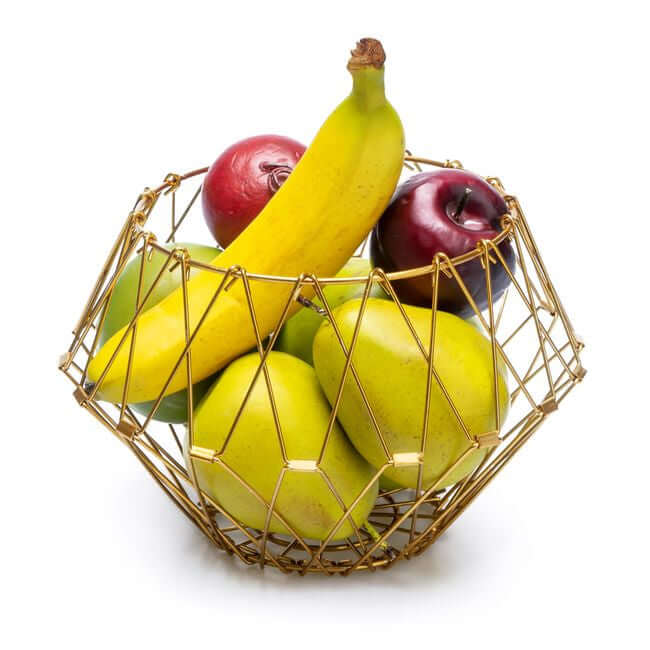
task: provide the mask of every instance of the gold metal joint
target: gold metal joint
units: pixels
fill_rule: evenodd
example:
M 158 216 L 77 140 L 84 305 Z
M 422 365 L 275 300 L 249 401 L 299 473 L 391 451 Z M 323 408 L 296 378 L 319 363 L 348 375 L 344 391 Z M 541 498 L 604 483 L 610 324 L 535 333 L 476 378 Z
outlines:
M 75 389 L 73 393 L 73 397 L 74 397 L 79 405 L 84 407 L 88 400 L 88 396 L 80 386 Z
M 445 166 L 446 168 L 459 169 L 463 169 L 463 167 L 462 163 L 458 160 L 451 160 L 447 159 L 445 162 Z
M 206 462 L 213 463 L 217 460 L 217 456 L 216 452 L 212 449 L 196 446 L 193 445 L 190 450 L 189 454 L 192 458 Z
M 154 202 L 156 197 L 156 193 L 146 186 L 145 188 L 138 198 L 137 205 L 142 204 L 142 209 L 146 209 L 150 207 Z
M 126 438 L 132 440 L 135 438 L 138 431 L 138 426 L 131 421 L 123 418 L 121 419 L 116 428 L 116 431 Z
M 149 249 L 147 255 L 147 261 L 151 261 L 154 252 L 153 243 L 157 242 L 157 238 L 155 234 L 150 232 L 146 234 L 144 244 L 142 250 L 146 251 L 148 247 Z
M 58 368 L 64 371 L 68 367 L 72 359 L 72 354 L 68 351 L 59 357 L 58 362 Z
M 180 186 L 181 182 L 181 175 L 174 173 L 168 173 L 165 178 L 164 181 L 165 184 L 168 185 L 168 189 L 163 193 L 166 195 L 174 191 Z
M 438 252 L 434 257 L 432 262 L 432 266 L 435 266 L 436 262 L 439 266 L 440 270 L 448 279 L 452 279 L 453 275 L 449 268 L 453 266 L 449 257 L 449 256 L 442 252 Z
M 555 317 L 557 312 L 556 308 L 541 298 L 539 298 L 538 297 L 539 307 L 547 312 L 551 317 Z
M 580 364 L 579 363 L 573 373 L 577 381 L 579 382 L 583 380 L 587 373 L 587 370 Z
M 500 444 L 501 440 L 499 437 L 499 432 L 497 431 L 485 432 L 487 433 L 480 434 L 475 437 L 479 449 L 484 448 L 489 448 L 494 447 Z
M 233 287 L 239 277 L 243 279 L 247 272 L 239 265 L 233 265 L 227 269 L 227 276 L 230 276 L 230 279 L 228 279 L 224 287 L 224 291 L 229 291 Z
M 538 408 L 545 415 L 547 415 L 557 410 L 558 410 L 558 403 L 553 397 L 549 397 L 540 404 Z
M 287 469 L 291 471 L 308 472 L 314 472 L 318 471 L 318 466 L 316 460 L 289 460 L 287 463 Z
M 489 184 L 503 194 L 505 191 L 504 187 L 501 181 L 498 177 L 486 177 L 485 179 L 488 184 Z
M 187 264 L 191 258 L 189 251 L 185 248 L 177 247 L 172 250 L 172 256 L 176 262 L 172 266 L 174 270 L 178 265 L 183 263 Z M 170 272 L 172 269 L 170 267 Z
M 512 227 L 514 224 L 514 218 L 510 212 L 505 212 L 500 218 L 500 223 L 502 230 L 509 230 L 509 238 L 512 238 Z
M 136 225 L 141 227 L 145 224 L 147 219 L 147 215 L 142 210 L 132 211 L 131 216 L 133 220 Z
M 297 278 L 297 282 L 301 287 L 306 284 L 314 284 L 315 280 L 315 277 L 313 273 L 309 273 L 303 272 Z
M 397 468 L 397 467 L 416 466 L 422 463 L 422 454 L 419 452 L 401 452 L 397 453 L 393 453 L 392 458 L 392 465 Z
M 481 264 L 482 268 L 485 269 L 485 264 L 484 255 L 487 255 L 488 260 L 491 264 L 495 264 L 498 262 L 490 252 L 490 248 L 495 244 L 490 240 L 482 239 L 477 242 L 476 247 L 478 251 L 482 253 L 479 259 Z

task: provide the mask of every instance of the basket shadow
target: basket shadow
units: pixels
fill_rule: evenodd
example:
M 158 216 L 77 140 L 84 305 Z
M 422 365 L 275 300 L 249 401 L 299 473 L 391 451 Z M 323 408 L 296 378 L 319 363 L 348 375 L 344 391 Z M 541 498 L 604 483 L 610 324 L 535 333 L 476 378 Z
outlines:
M 473 570 L 480 568 L 483 559 L 480 554 L 469 553 L 473 535 L 463 534 L 461 527 L 445 532 L 436 544 L 423 553 L 404 562 L 399 562 L 396 568 L 358 571 L 344 577 L 346 586 L 361 585 L 390 590 L 396 587 L 431 587 L 433 583 L 446 584 L 457 582 L 461 585 Z M 236 582 L 244 577 L 255 588 L 264 588 L 276 585 L 285 588 L 304 590 L 307 585 L 317 585 L 319 590 L 326 585 L 338 586 L 342 578 L 321 573 L 308 573 L 303 576 L 296 574 L 285 574 L 271 567 L 261 570 L 258 564 L 248 565 L 214 547 L 208 539 L 197 530 L 188 530 L 188 535 L 182 539 L 182 553 L 187 557 L 191 557 L 196 571 L 212 579 L 222 579 L 224 575 Z

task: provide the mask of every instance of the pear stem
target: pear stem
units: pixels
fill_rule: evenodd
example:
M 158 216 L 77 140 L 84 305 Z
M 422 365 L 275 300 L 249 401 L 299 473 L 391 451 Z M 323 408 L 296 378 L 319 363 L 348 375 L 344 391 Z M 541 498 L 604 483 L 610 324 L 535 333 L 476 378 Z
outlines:
M 327 319 L 327 311 L 315 303 L 303 296 L 299 294 L 296 300 L 305 307 L 311 309 L 321 316 Z
M 364 524 L 364 527 L 371 536 L 374 541 L 379 541 L 381 537 L 375 528 L 367 520 Z M 380 542 L 380 547 L 385 551 L 389 548 L 385 541 Z

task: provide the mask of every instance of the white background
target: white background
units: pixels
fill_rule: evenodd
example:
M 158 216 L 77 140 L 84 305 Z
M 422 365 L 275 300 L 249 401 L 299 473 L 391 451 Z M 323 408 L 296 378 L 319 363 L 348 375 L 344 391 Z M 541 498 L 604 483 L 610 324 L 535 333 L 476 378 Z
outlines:
M 648 22 L 641 2 L 340 2 L 79 2 L 15 3 L 3 9 L 0 44 L 3 99 L 1 104 L 2 350 L 3 402 L 1 582 L 4 647 L 237 647 L 257 641 L 285 647 L 471 647 L 640 647 L 647 643 L 648 555 L 648 262 L 650 206 L 648 180 Z M 70 384 L 55 368 L 110 243 L 138 192 L 166 175 L 209 164 L 230 142 L 255 133 L 277 132 L 308 142 L 326 115 L 348 93 L 347 52 L 361 36 L 378 36 L 387 48 L 387 94 L 403 118 L 409 148 L 435 158 L 457 158 L 482 175 L 497 174 L 521 199 L 559 293 L 587 347 L 584 359 L 590 374 L 513 461 L 434 547 L 422 556 L 385 572 L 346 578 L 287 577 L 242 566 L 211 548 L 182 517 L 121 445 L 75 405 Z

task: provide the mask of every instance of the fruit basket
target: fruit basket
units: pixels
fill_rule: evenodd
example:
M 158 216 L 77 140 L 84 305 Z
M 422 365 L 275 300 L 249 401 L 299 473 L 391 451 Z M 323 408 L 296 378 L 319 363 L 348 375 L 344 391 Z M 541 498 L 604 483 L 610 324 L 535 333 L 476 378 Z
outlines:
M 494 240 L 481 240 L 473 251 L 453 259 L 439 253 L 426 267 L 391 273 L 376 268 L 363 277 L 321 278 L 307 272 L 295 278 L 254 274 L 241 267 L 219 268 L 193 258 L 185 248 L 174 243 L 197 209 L 205 167 L 182 175 L 169 173 L 160 186 L 142 191 L 114 243 L 73 332 L 73 339 L 58 366 L 73 384 L 76 402 L 124 443 L 172 501 L 214 545 L 248 564 L 267 565 L 292 573 L 318 572 L 333 575 L 390 567 L 399 560 L 413 558 L 432 544 L 454 521 L 553 412 L 586 373 L 579 359 L 583 344 L 576 335 L 546 269 L 517 197 L 508 194 L 496 176 L 484 179 L 504 197 L 508 212 L 502 216 L 502 232 Z M 98 336 L 118 279 L 128 261 L 140 252 L 138 297 L 122 345 L 133 345 L 146 296 L 141 296 L 143 270 L 155 252 L 165 259 L 153 282 L 154 288 L 166 272 L 180 275 L 185 305 L 185 347 L 170 369 L 167 385 L 175 373 L 185 373 L 189 384 L 192 377 L 192 345 L 204 322 L 189 323 L 187 285 L 193 268 L 218 274 L 220 280 L 206 312 L 238 284 L 244 287 L 250 325 L 255 334 L 256 366 L 223 445 L 216 449 L 196 443 L 193 390 L 186 391 L 188 419 L 186 427 L 157 422 L 151 417 L 164 398 L 162 390 L 146 416 L 122 400 L 112 404 L 98 399 L 100 380 L 93 384 L 88 381 L 88 367 L 98 348 Z M 372 292 L 379 289 L 394 306 L 426 367 L 426 391 L 422 394 L 420 419 L 424 433 L 432 416 L 432 388 L 456 422 L 466 443 L 433 482 L 425 482 L 421 473 L 427 437 L 423 432 L 414 448 L 394 450 L 381 429 L 380 404 L 368 396 L 355 351 Z M 332 413 L 322 430 L 322 445 L 310 457 L 291 457 L 291 449 L 283 443 L 283 424 L 275 398 L 282 387 L 275 385 L 267 363 L 280 331 L 298 302 L 331 324 L 331 336 L 341 353 L 336 385 L 331 388 Z M 437 302 L 442 283 L 455 284 L 466 300 L 475 327 L 489 342 L 492 378 L 486 389 L 495 414 L 494 425 L 470 431 L 442 374 L 436 371 L 436 332 L 443 326 Z M 323 453 L 336 427 L 346 385 L 356 390 L 384 459 L 354 495 L 342 498 L 337 482 L 324 470 Z M 273 477 L 273 491 L 265 496 L 229 463 L 227 451 L 254 387 L 268 395 L 282 457 Z M 315 538 L 300 533 L 279 506 L 283 488 L 295 473 L 317 481 L 339 511 L 327 533 Z M 249 526 L 200 485 L 199 475 L 208 467 L 220 467 L 264 513 L 260 527 Z M 399 282 L 422 277 L 432 284 L 431 325 L 424 338 L 394 289 Z M 358 285 L 360 296 L 357 315 L 346 337 L 327 300 L 327 286 Z M 256 313 L 256 298 L 280 284 L 286 289 L 286 305 L 270 336 L 260 330 Z M 463 271 L 470 263 L 479 269 L 487 289 L 488 303 L 481 311 L 465 283 Z M 406 175 L 432 167 L 463 168 L 458 161 L 439 162 L 407 155 L 404 161 Z M 378 479 L 382 479 L 365 526 L 357 524 L 351 514 L 362 500 L 374 495 Z M 394 470 L 412 471 L 417 478 L 415 487 L 403 488 L 381 478 Z M 508 276 L 509 288 L 497 299 L 492 299 L 491 283 L 497 271 Z M 506 409 L 499 393 L 499 371 L 505 372 L 510 392 Z M 516 264 L 507 264 L 500 243 L 510 242 Z M 473 457 L 472 470 L 455 479 L 458 468 Z M 124 394 L 133 374 L 130 355 Z M 388 381 L 377 366 L 378 385 Z M 356 253 L 365 255 L 366 243 Z M 398 397 L 385 395 L 386 403 Z

